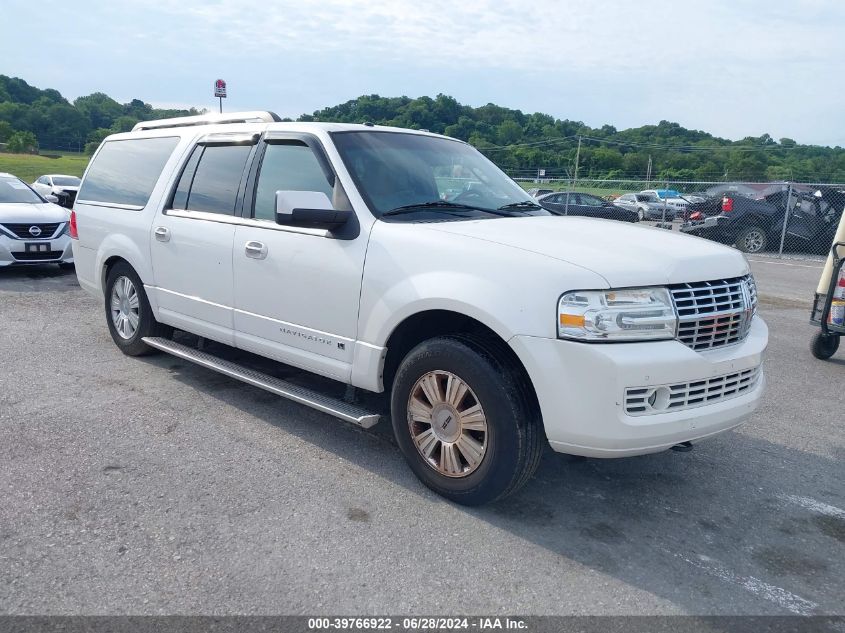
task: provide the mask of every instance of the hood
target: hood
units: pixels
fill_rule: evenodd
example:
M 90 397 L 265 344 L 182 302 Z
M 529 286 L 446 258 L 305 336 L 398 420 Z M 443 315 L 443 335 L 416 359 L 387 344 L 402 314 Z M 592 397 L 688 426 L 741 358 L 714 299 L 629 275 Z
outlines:
M 615 221 L 573 217 L 532 217 L 442 223 L 425 225 L 428 230 L 451 233 L 527 251 L 586 268 L 604 277 L 610 287 L 649 286 L 731 278 L 748 274 L 749 268 L 744 256 L 737 250 L 703 239 L 666 230 Z
M 14 203 L 0 203 L 0 224 L 9 223 L 48 223 L 65 222 L 69 220 L 70 216 L 69 210 L 52 203 L 36 204 Z

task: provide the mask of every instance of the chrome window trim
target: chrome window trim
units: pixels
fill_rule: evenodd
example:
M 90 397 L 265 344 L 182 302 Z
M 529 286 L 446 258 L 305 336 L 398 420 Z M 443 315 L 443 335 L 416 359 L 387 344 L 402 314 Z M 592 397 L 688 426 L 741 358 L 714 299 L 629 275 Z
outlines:
M 98 201 L 82 200 L 77 199 L 74 204 L 84 204 L 93 206 L 114 208 L 124 210 L 140 211 L 144 209 L 146 205 L 131 205 L 116 203 L 102 202 Z
M 258 220 L 230 215 L 218 214 L 208 212 L 176 209 L 167 209 L 163 213 L 168 216 L 199 220 L 203 220 L 234 225 L 293 233 L 317 237 L 332 238 L 331 234 L 328 230 L 280 225 L 268 220 Z

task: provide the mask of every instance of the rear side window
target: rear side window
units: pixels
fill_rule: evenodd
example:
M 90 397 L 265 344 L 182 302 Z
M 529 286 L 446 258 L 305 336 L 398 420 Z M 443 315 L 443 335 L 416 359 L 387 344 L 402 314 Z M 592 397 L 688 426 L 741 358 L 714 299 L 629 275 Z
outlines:
M 170 157 L 178 142 L 180 137 L 157 137 L 159 138 L 132 139 L 106 142 L 98 153 L 85 178 L 78 196 L 79 201 L 131 206 L 140 208 L 146 205 L 165 164 Z
M 240 184 L 249 155 L 253 148 L 253 145 L 210 145 L 196 147 L 181 176 L 174 195 L 172 208 L 230 215 L 234 214 Z

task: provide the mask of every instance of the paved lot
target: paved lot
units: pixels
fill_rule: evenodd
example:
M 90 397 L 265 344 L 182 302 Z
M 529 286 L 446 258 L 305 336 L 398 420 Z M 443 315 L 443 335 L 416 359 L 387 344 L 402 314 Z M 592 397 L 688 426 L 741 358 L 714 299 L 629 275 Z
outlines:
M 791 265 L 753 257 L 772 341 L 766 364 L 769 388 L 766 406 L 744 427 L 698 445 L 691 454 L 668 453 L 622 460 L 581 460 L 548 453 L 536 476 L 520 494 L 495 506 L 470 510 L 449 504 L 420 486 L 405 466 L 384 422 L 367 432 L 167 356 L 133 359 L 122 356 L 110 341 L 100 306 L 78 288 L 74 276 L 49 268 L 0 272 L 0 613 L 315 613 L 723 614 L 844 613 L 845 543 L 845 432 L 843 428 L 845 352 L 825 363 L 809 355 L 808 303 L 819 273 L 816 263 Z

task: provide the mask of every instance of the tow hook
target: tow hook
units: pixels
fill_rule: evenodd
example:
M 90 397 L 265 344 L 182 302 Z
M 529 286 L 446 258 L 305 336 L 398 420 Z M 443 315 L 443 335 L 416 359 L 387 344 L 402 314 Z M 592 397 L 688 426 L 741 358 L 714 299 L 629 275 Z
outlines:
M 691 441 L 686 441 L 675 445 L 671 447 L 671 450 L 679 452 L 689 452 L 693 450 L 693 445 Z

